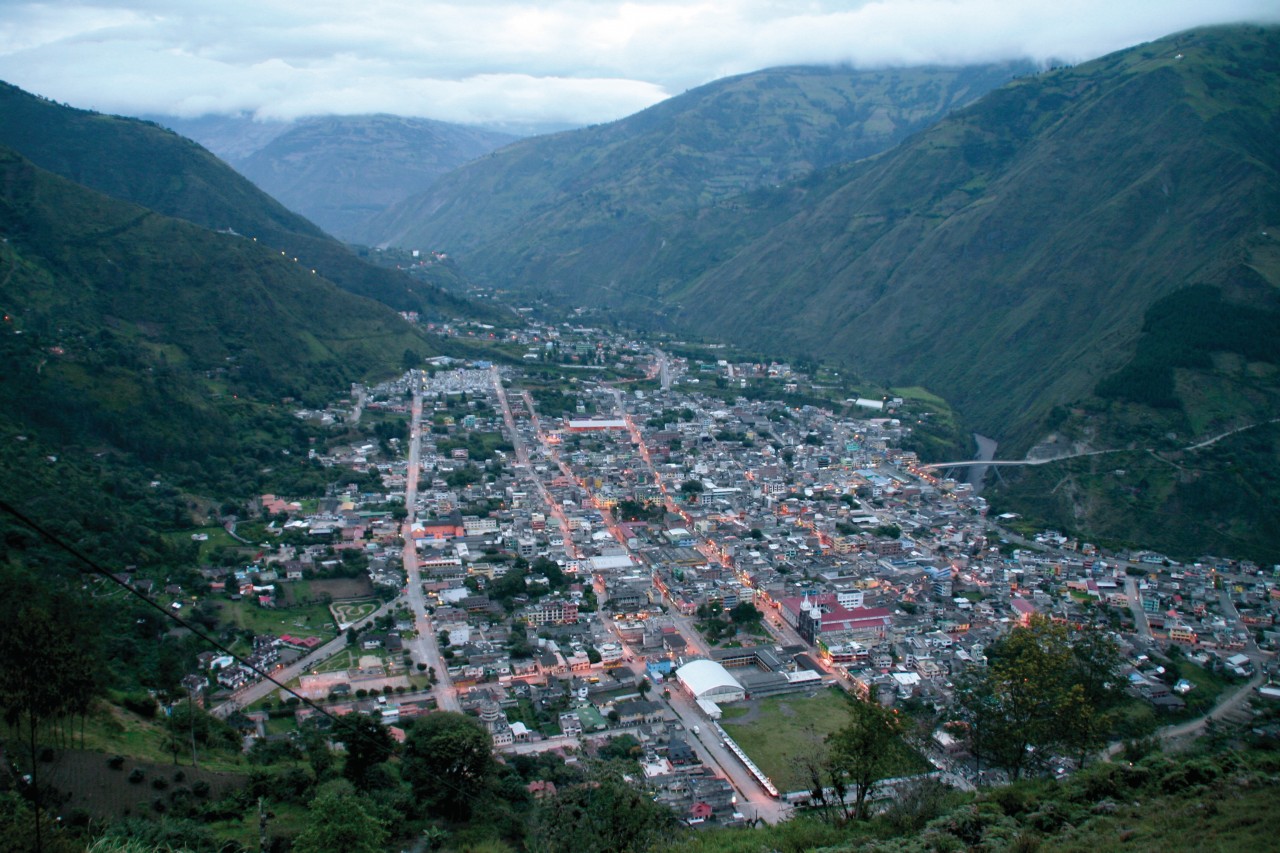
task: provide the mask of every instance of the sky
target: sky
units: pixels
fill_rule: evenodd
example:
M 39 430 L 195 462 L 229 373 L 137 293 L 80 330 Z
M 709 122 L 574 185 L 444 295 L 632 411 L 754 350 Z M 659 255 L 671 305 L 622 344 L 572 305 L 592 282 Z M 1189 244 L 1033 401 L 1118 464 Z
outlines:
M 689 0 L 685 2 L 615 2 L 611 0 L 454 0 L 53 0 L 45 2 L 0 2 L 0 78 L 35 93 L 79 107 L 128 115 L 251 115 L 260 119 L 290 119 L 311 115 L 387 113 L 490 126 L 581 125 L 610 121 L 720 77 L 781 65 L 842 64 L 863 67 L 969 63 L 1027 58 L 1043 62 L 1077 62 L 1185 29 L 1211 23 L 1280 21 L 1279 0 Z

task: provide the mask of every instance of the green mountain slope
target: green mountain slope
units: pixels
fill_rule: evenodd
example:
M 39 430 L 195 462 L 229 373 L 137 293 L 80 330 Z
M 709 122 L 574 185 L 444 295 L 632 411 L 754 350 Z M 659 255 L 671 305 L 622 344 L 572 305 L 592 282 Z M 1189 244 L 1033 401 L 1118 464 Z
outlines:
M 255 239 L 299 261 L 351 292 L 376 299 L 403 311 L 409 309 L 454 316 L 469 316 L 480 309 L 429 284 L 418 283 L 396 272 L 371 266 L 309 222 L 284 207 L 197 144 L 151 123 L 75 109 L 34 96 L 10 85 L 0 83 L 0 144 L 14 149 L 40 167 L 98 191 L 214 230 L 230 230 Z
M 0 393 L 6 418 L 16 430 L 33 431 L 54 447 L 107 447 L 127 452 L 150 464 L 194 474 L 205 486 L 222 478 L 217 459 L 239 471 L 239 456 L 255 438 L 246 424 L 263 413 L 249 410 L 290 396 L 313 403 L 327 402 L 354 380 L 400 369 L 406 349 L 427 353 L 431 345 L 389 307 L 343 291 L 306 267 L 247 237 L 215 232 L 100 194 L 40 169 L 9 149 L 0 149 L 0 296 L 6 322 L 0 333 L 6 367 Z M 274 419 L 288 419 L 288 412 L 277 406 Z
M 1028 68 L 1011 64 L 962 68 L 928 68 L 856 71 L 845 68 L 798 67 L 773 69 L 716 81 L 611 124 L 522 141 L 443 177 L 430 191 L 395 207 L 369 225 L 364 242 L 446 250 L 464 256 L 468 270 L 503 285 L 615 260 L 634 234 L 665 214 L 718 203 L 753 187 L 787 181 L 820 167 L 877 153 Z
M 515 140 L 513 136 L 438 121 L 384 115 L 319 117 L 298 121 L 247 156 L 223 156 L 231 165 L 276 199 L 340 238 L 354 239 L 365 222 L 394 203 L 424 191 L 443 174 Z
M 1261 235 L 1280 212 L 1280 158 L 1273 143 L 1280 124 L 1280 30 L 1230 29 L 1181 35 L 1082 65 L 1013 82 L 881 158 L 828 174 L 800 202 L 788 199 L 790 219 L 761 238 L 727 251 L 733 256 L 666 298 L 681 304 L 686 321 L 744 340 L 762 326 L 784 333 L 794 350 L 821 353 L 853 364 L 866 373 L 923 383 L 942 392 L 983 429 L 1007 437 L 1036 420 L 1049 407 L 1089 392 L 1099 377 L 1128 359 L 1147 308 L 1157 299 L 1189 284 L 1233 280 L 1245 299 L 1270 299 L 1271 287 L 1250 259 L 1272 239 Z

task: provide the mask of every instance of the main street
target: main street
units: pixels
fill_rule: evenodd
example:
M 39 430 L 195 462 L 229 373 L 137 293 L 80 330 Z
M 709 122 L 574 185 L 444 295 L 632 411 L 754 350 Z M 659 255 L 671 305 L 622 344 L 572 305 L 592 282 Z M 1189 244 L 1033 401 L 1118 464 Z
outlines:
M 667 704 L 686 730 L 690 744 L 704 763 L 730 782 L 737 792 L 739 808 L 749 820 L 761 819 L 775 824 L 790 814 L 789 806 L 770 797 L 745 767 L 720 740 L 711 724 L 678 685 L 673 684 Z M 516 427 L 501 380 L 494 368 L 494 386 L 499 406 L 513 444 L 516 458 L 536 484 L 539 493 L 551 514 L 563 519 L 562 511 L 546 490 L 540 479 L 528 466 L 528 452 Z M 671 623 L 685 640 L 690 654 L 700 656 L 708 655 L 707 645 L 688 617 L 672 611 L 668 616 Z M 526 391 L 524 401 L 544 454 L 553 460 L 562 475 L 572 480 L 578 480 L 570 468 L 553 453 L 545 433 L 538 425 L 533 401 Z M 629 669 L 637 681 L 647 677 L 644 658 L 634 653 L 607 615 L 602 613 L 602 618 L 615 633 L 626 654 Z M 591 497 L 616 539 L 638 564 L 642 562 L 627 548 L 625 536 L 603 503 Z M 604 600 L 603 582 L 597 583 L 600 600 Z M 628 422 L 640 447 L 644 446 L 630 422 Z M 580 486 L 591 496 L 591 489 L 579 479 Z M 546 746 L 541 745 L 525 747 L 529 752 Z
M 427 606 L 421 578 L 417 549 L 412 530 L 416 517 L 416 504 L 420 468 L 422 397 L 421 377 L 415 377 L 410 424 L 410 438 L 404 503 L 407 513 L 402 530 L 402 563 L 407 577 L 406 596 L 409 602 L 417 635 L 407 642 L 415 661 L 426 664 L 429 669 L 434 669 L 438 681 L 434 689 L 439 710 L 461 711 L 456 690 L 453 686 L 444 660 L 440 652 L 435 631 L 426 610 Z
M 531 480 L 549 514 L 559 526 L 566 553 L 576 557 L 576 550 L 573 545 L 568 521 L 564 514 L 563 509 L 550 495 L 544 483 L 531 466 L 528 450 L 521 434 L 516 426 L 499 370 L 495 365 L 491 371 L 494 390 L 507 432 L 512 444 L 518 472 L 523 474 L 527 480 Z M 535 411 L 531 397 L 525 392 L 525 404 L 536 433 L 543 445 L 542 450 L 547 450 L 541 429 L 537 423 Z

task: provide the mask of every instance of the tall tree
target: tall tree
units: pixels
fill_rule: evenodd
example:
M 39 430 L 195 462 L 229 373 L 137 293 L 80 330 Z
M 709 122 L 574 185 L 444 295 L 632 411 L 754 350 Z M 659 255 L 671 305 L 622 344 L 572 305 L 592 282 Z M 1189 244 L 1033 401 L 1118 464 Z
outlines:
M 7 725 L 19 735 L 31 778 L 32 801 L 35 812 L 35 846 L 41 850 L 44 842 L 42 822 L 43 790 L 38 757 L 42 732 L 50 725 L 72 714 L 85 712 L 97 686 L 96 673 L 99 666 L 78 636 L 79 628 L 73 617 L 74 611 L 65 601 L 32 591 L 29 599 L 22 590 L 14 590 L 0 618 L 0 710 Z
M 382 853 L 385 849 L 388 833 L 369 802 L 359 795 L 342 779 L 324 785 L 311 804 L 305 829 L 294 839 L 292 850 L 296 853 Z
M 1066 749 L 1081 757 L 1099 742 L 1103 731 L 1100 713 L 1115 697 L 1119 656 L 1110 640 L 1100 632 L 1074 632 L 1065 625 L 1036 616 L 1027 627 L 1017 628 L 987 650 L 988 667 L 968 673 L 958 686 L 957 699 L 970 728 L 970 737 L 975 756 L 1007 771 L 1015 779 L 1042 763 L 1054 749 Z
M 367 714 L 351 714 L 341 719 L 335 728 L 333 738 L 345 745 L 346 759 L 342 773 L 358 790 L 367 791 L 375 787 L 378 779 L 376 768 L 391 757 L 395 751 L 395 743 L 384 725 Z
M 680 831 L 681 826 L 674 812 L 658 803 L 627 782 L 614 769 L 599 767 L 594 769 L 587 783 L 572 786 L 541 802 L 536 809 L 527 847 L 535 853 L 640 853 L 669 845 Z
M 417 719 L 408 734 L 403 755 L 403 776 L 412 786 L 416 796 L 432 810 L 452 819 L 465 819 L 469 814 L 473 800 L 482 793 L 492 768 L 492 740 L 488 733 L 475 719 L 459 713 L 441 712 Z
M 840 729 L 828 736 L 830 774 L 837 799 L 841 804 L 846 819 L 864 820 L 867 816 L 867 801 L 877 784 L 893 775 L 902 765 L 905 749 L 902 737 L 906 727 L 897 713 L 874 702 L 854 699 L 849 702 L 849 721 Z M 853 808 L 849 809 L 845 792 L 851 787 L 854 799 Z

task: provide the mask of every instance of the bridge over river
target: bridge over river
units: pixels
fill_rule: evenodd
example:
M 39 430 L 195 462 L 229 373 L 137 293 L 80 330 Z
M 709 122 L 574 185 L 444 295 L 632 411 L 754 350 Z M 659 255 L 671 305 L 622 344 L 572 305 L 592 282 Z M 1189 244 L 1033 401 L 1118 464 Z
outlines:
M 1124 452 L 1146 452 L 1157 454 L 1157 450 L 1150 448 L 1117 448 L 1113 449 L 1084 451 L 1049 457 L 1018 460 L 985 460 L 981 459 L 932 463 L 917 466 L 919 470 L 939 470 L 953 468 L 983 466 L 1037 466 L 1077 458 Z M 1218 434 L 1181 448 L 1184 452 L 1202 449 L 1234 434 L 1267 424 L 1280 423 L 1280 417 L 1243 426 Z

